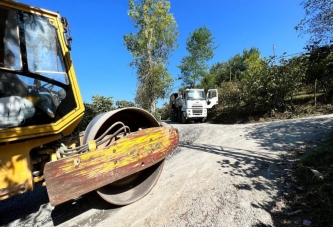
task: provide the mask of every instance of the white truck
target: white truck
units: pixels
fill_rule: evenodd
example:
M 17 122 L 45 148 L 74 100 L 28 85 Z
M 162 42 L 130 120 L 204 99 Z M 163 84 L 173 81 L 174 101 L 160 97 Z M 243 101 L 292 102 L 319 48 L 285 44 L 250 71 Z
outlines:
M 205 93 L 204 89 L 185 89 L 183 92 L 173 93 L 170 97 L 170 120 L 185 124 L 192 119 L 195 122 L 204 122 L 207 117 L 207 109 L 211 108 L 218 103 L 218 93 L 217 89 L 209 89 L 207 93 Z

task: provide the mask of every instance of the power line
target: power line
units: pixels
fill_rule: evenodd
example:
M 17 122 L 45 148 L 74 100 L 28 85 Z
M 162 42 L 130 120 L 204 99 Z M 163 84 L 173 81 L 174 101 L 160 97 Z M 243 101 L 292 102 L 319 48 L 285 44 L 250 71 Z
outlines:
M 273 55 L 274 61 L 274 65 L 276 65 L 276 60 L 279 59 L 280 59 L 293 56 L 302 54 L 307 53 L 308 53 L 308 51 L 304 51 L 291 54 L 278 57 L 276 57 L 275 46 L 273 43 L 273 51 L 274 57 Z M 176 87 L 173 88 L 175 89 L 179 89 L 179 88 L 184 86 L 180 85 Z M 230 69 L 231 71 L 231 68 Z
M 300 52 L 292 54 L 279 57 L 276 59 L 279 59 L 292 56 L 298 55 L 304 53 L 308 53 L 308 51 L 303 51 L 301 52 Z

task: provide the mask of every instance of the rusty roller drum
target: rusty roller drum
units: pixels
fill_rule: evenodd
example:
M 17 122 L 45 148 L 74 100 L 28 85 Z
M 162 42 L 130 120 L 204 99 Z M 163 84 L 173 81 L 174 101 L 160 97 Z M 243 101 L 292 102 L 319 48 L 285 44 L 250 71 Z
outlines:
M 162 171 L 164 163 L 164 160 L 163 160 L 148 168 L 124 178 L 102 187 L 96 190 L 99 195 L 105 200 L 110 203 L 118 205 L 126 205 L 134 202 L 140 199 L 149 193 L 156 183 Z M 157 120 L 150 114 L 147 111 L 132 107 L 130 108 L 124 108 L 104 113 L 97 116 L 90 122 L 86 129 L 83 142 L 86 143 L 97 138 L 105 132 L 110 126 L 116 122 L 120 122 L 129 127 L 131 132 L 153 127 L 158 127 L 160 126 Z M 118 129 L 116 128 L 109 133 L 113 133 Z

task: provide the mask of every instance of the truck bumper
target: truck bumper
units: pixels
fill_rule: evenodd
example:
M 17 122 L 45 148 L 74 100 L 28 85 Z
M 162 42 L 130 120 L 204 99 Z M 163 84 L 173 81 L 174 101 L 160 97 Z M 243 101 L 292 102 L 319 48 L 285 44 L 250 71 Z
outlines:
M 199 119 L 206 118 L 207 116 L 207 109 L 186 109 L 186 118 L 191 119 Z

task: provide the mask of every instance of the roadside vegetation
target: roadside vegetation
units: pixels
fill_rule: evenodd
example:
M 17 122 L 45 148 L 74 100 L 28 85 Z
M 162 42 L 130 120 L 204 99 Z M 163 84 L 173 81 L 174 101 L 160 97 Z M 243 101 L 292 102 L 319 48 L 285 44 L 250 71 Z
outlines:
M 291 180 L 298 185 L 291 195 L 289 203 L 293 210 L 301 210 L 302 212 L 301 216 L 306 218 L 313 224 L 310 226 L 333 226 L 333 132 L 326 143 L 320 149 L 307 149 L 296 152 L 296 157 L 300 157 L 294 168 L 294 174 Z M 295 219 L 300 218 L 296 216 Z
M 215 64 L 210 70 L 210 72 L 215 80 L 214 86 L 218 88 L 219 92 L 219 104 L 209 114 L 209 121 L 212 123 L 244 123 L 248 122 L 290 118 L 307 116 L 311 115 L 332 113 L 333 81 L 333 45 L 326 46 L 307 51 L 300 55 L 287 59 L 287 54 L 278 58 L 274 57 L 267 59 L 261 58 L 259 49 L 253 47 L 249 50 L 244 50 L 242 54 L 238 54 L 226 61 Z

